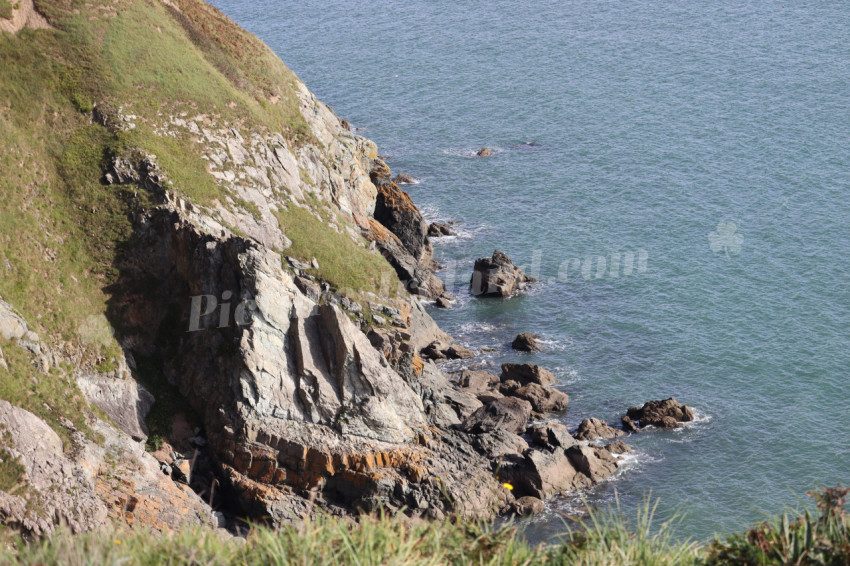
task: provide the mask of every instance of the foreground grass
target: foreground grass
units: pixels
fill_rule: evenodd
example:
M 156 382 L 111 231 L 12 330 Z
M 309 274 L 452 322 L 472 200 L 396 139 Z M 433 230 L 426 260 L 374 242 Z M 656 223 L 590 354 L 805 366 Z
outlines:
M 745 533 L 719 539 L 707 546 L 677 539 L 674 532 L 675 520 L 653 527 L 654 506 L 645 503 L 634 522 L 624 519 L 617 509 L 591 513 L 585 521 L 567 532 L 559 543 L 534 547 L 519 537 L 515 524 L 497 528 L 475 522 L 434 523 L 398 519 L 382 515 L 361 517 L 358 521 L 320 516 L 314 520 L 276 530 L 256 528 L 244 540 L 218 536 L 211 532 L 189 531 L 166 535 L 122 531 L 74 536 L 64 531 L 49 539 L 29 544 L 19 542 L 0 552 L 0 563 L 21 564 L 65 564 L 73 566 L 122 564 L 223 565 L 227 564 L 298 565 L 333 564 L 372 565 L 537 565 L 734 565 L 842 565 L 850 563 L 850 522 L 843 509 L 849 489 L 833 488 L 811 494 L 818 504 L 816 516 L 807 511 L 792 521 L 787 516 L 755 526 Z

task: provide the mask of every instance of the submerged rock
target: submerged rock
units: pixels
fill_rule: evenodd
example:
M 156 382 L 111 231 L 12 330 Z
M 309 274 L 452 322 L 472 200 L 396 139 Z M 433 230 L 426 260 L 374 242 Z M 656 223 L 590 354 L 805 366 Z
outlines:
M 472 295 L 481 296 L 487 296 L 508 297 L 525 288 L 527 283 L 538 280 L 527 275 L 514 265 L 508 256 L 497 249 L 491 257 L 480 258 L 475 261 L 473 274 L 470 283 Z
M 482 148 L 476 152 L 476 156 L 479 157 L 487 157 L 492 155 L 492 151 L 491 149 L 484 147 L 486 148 Z

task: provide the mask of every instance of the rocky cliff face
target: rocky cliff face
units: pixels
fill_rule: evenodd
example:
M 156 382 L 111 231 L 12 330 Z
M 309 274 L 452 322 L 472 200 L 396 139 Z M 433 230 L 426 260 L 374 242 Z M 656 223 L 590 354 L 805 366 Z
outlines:
M 97 528 L 111 518 L 164 530 L 189 524 L 223 526 L 221 509 L 257 520 L 280 522 L 302 518 L 316 505 L 336 513 L 385 508 L 439 519 L 448 514 L 490 517 L 511 507 L 514 497 L 501 483 L 510 480 L 521 494 L 542 497 L 601 481 L 618 466 L 612 451 L 580 445 L 557 427 L 527 434 L 528 418 L 566 407 L 568 396 L 549 387 L 555 378 L 534 366 L 454 379 L 418 355 L 424 349 L 473 356 L 438 328 L 419 300 L 446 295 L 435 264 L 427 226 L 412 199 L 395 184 L 374 143 L 351 132 L 334 112 L 296 80 L 292 85 L 299 123 L 307 124 L 298 139 L 258 118 L 257 104 L 229 116 L 176 102 L 149 113 L 124 111 L 120 100 L 74 101 L 90 139 L 113 139 L 95 158 L 98 190 L 122 195 L 128 233 L 114 246 L 103 333 L 123 351 L 97 365 L 74 352 L 60 337 L 39 338 L 12 306 L 0 301 L 0 330 L 4 347 L 13 348 L 22 380 L 47 380 L 89 401 L 76 425 L 48 406 L 40 414 L 0 401 L 0 451 L 28 491 L 0 488 L 0 519 L 37 535 L 50 530 L 61 519 L 77 530 Z M 212 10 L 199 1 L 181 0 L 159 10 L 160 26 L 180 24 L 197 35 L 186 18 L 199 18 Z M 175 161 L 149 147 L 176 147 L 203 160 L 201 178 L 175 174 Z M 143 449 L 151 409 L 158 415 L 162 445 L 150 454 Z M 257 77 L 261 109 L 278 105 L 282 88 Z M 236 33 L 223 17 L 213 15 L 220 34 Z M 10 370 L 0 350 L 0 373 Z M 134 379 L 167 386 L 144 388 Z M 494 273 L 514 266 L 506 259 Z M 127 148 L 128 139 L 148 142 Z M 152 137 L 130 135 L 142 129 Z

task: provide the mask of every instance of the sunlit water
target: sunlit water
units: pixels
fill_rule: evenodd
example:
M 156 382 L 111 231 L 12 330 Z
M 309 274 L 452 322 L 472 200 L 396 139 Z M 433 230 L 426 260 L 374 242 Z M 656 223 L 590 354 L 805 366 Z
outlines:
M 591 504 L 612 501 L 616 490 L 623 512 L 632 515 L 646 493 L 660 499 L 659 518 L 685 512 L 680 534 L 703 540 L 797 505 L 808 488 L 850 481 L 850 407 L 848 317 L 848 251 L 850 247 L 850 20 L 843 2 L 712 2 L 490 2 L 481 5 L 413 0 L 388 7 L 373 3 L 305 3 L 219 0 L 212 2 L 271 46 L 315 93 L 377 143 L 393 170 L 418 176 L 423 182 L 406 188 L 430 220 L 455 221 L 459 236 L 434 242 L 459 301 L 455 309 L 431 311 L 442 327 L 473 347 L 495 346 L 485 360 L 535 362 L 555 372 L 572 402 L 562 421 L 572 428 L 589 415 L 616 422 L 627 407 L 670 396 L 695 407 L 700 419 L 681 431 L 644 433 L 627 439 L 637 452 L 622 474 L 584 494 Z M 507 300 L 472 299 L 465 288 L 474 260 L 499 248 L 543 279 L 530 293 Z M 559 514 L 573 512 L 582 502 L 567 498 L 549 501 L 547 513 L 531 522 L 529 536 L 542 539 L 562 530 Z M 509 348 L 510 339 L 528 330 L 544 337 L 544 353 L 519 355 Z M 496 150 L 491 158 L 472 157 L 483 146 Z

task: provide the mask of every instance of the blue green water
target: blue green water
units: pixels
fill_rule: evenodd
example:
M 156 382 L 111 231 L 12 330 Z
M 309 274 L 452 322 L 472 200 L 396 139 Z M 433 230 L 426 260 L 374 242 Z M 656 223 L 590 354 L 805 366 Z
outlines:
M 553 370 L 572 399 L 563 421 L 572 427 L 588 415 L 616 421 L 627 407 L 671 395 L 697 409 L 699 421 L 678 432 L 649 432 L 628 439 L 638 454 L 621 475 L 585 494 L 591 503 L 612 502 L 616 490 L 623 511 L 631 516 L 646 492 L 660 499 L 659 518 L 686 511 L 680 534 L 702 539 L 740 527 L 797 504 L 812 487 L 850 481 L 850 318 L 850 226 L 850 12 L 842 2 L 704 2 L 492 1 L 485 4 L 413 0 L 393 4 L 213 0 L 215 5 L 271 46 L 318 96 L 377 143 L 394 171 L 412 174 L 423 182 L 406 188 L 430 219 L 457 221 L 458 237 L 435 241 L 436 252 L 459 298 L 457 308 L 431 311 L 443 328 L 473 346 L 496 346 L 484 359 L 534 362 Z M 465 289 L 474 259 L 499 248 L 532 270 L 536 251 L 542 283 L 525 295 L 507 300 L 470 299 Z M 561 530 L 558 514 L 576 509 L 575 497 L 550 501 L 547 512 L 531 524 L 532 537 L 546 537 Z M 530 355 L 510 351 L 509 340 L 525 330 L 544 336 L 546 352 Z M 611 273 L 612 254 L 643 253 L 630 275 Z M 497 150 L 489 159 L 471 157 L 483 146 Z M 582 274 L 582 262 L 597 255 L 606 259 L 602 270 L 595 259 Z

